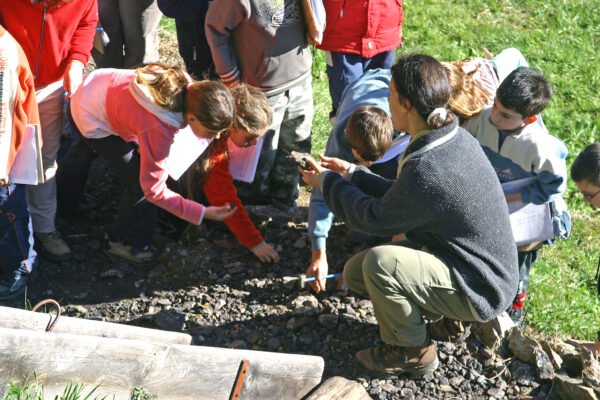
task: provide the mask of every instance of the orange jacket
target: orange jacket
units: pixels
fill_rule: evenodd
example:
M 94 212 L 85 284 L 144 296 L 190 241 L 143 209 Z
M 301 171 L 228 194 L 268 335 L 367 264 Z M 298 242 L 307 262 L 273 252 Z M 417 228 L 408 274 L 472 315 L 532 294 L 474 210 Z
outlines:
M 39 124 L 38 108 L 35 96 L 35 91 L 33 79 L 26 57 L 22 49 L 16 41 L 4 28 L 0 25 L 0 178 L 7 177 L 17 152 L 20 148 L 26 124 Z

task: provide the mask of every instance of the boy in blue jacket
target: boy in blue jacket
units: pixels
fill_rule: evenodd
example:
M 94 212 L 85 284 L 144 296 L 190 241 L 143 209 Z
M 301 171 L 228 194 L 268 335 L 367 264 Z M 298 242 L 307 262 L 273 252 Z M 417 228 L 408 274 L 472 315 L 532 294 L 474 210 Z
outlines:
M 498 88 L 493 106 L 465 122 L 464 126 L 480 143 L 485 153 L 495 169 L 501 183 L 516 180 L 534 177 L 532 182 L 522 187 L 518 192 L 506 193 L 506 202 L 520 201 L 524 203 L 542 204 L 551 202 L 558 198 L 565 190 L 567 173 L 565 160 L 567 153 L 565 145 L 537 123 L 537 115 L 547 106 L 553 93 L 552 87 L 540 72 L 528 67 L 519 67 L 508 75 Z M 519 275 L 519 287 L 512 306 L 507 312 L 516 323 L 522 322 L 522 310 L 527 292 L 530 268 L 537 259 L 542 241 L 518 247 Z

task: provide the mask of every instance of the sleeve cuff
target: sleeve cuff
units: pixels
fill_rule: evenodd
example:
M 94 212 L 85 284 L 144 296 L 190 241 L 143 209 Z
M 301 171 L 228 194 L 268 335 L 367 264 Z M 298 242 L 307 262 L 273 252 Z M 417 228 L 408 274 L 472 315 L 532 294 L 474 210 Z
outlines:
M 326 248 L 326 237 L 311 237 L 311 248 L 313 251 L 318 250 L 325 250 Z
M 325 177 L 330 173 L 332 172 L 331 170 L 327 170 L 320 175 L 319 180 L 319 188 L 320 188 L 323 193 L 324 191 L 323 189 Z
M 351 164 L 351 165 L 347 173 L 346 180 L 351 181 L 354 173 L 356 170 L 356 164 Z
M 201 214 L 199 220 L 198 219 L 197 225 L 200 225 L 202 223 L 204 216 L 206 208 L 207 207 L 202 207 Z
M 252 251 L 254 251 L 266 243 L 267 242 L 263 241 L 262 242 L 250 249 L 250 251 L 254 252 Z

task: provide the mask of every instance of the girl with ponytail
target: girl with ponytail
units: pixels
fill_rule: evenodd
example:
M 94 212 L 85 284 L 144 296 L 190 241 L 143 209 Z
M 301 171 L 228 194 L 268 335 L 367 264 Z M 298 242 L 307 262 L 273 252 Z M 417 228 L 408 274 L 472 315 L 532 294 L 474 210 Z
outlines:
M 179 67 L 155 63 L 136 70 L 102 69 L 94 71 L 86 77 L 79 91 L 71 98 L 70 111 L 74 122 L 86 144 L 103 157 L 113 166 L 124 185 L 119 208 L 112 226 L 107 234 L 106 253 L 133 263 L 150 264 L 157 260 L 159 253 L 153 244 L 157 212 L 159 207 L 193 224 L 200 224 L 204 218 L 222 220 L 232 216 L 236 209 L 226 204 L 208 207 L 184 198 L 167 187 L 168 172 L 166 168 L 171 145 L 177 132 L 188 124 L 196 136 L 217 140 L 232 125 L 235 115 L 235 106 L 229 90 L 220 83 L 208 81 L 195 82 Z

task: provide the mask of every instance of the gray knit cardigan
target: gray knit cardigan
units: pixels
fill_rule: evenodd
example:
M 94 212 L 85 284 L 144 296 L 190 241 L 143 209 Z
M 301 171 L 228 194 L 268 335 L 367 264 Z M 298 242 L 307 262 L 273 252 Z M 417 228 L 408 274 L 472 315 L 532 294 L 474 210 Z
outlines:
M 326 203 L 336 216 L 354 228 L 373 234 L 386 235 L 405 233 L 408 239 L 426 248 L 432 254 L 440 258 L 451 270 L 459 285 L 471 302 L 481 321 L 490 320 L 509 307 L 517 291 L 518 279 L 517 252 L 511 229 L 506 201 L 497 177 L 490 163 L 476 140 L 455 122 L 432 131 L 410 144 L 406 151 L 400 173 L 396 180 L 388 180 L 371 173 L 365 168 L 358 167 L 348 181 L 336 173 L 329 171 L 321 176 L 321 186 Z

